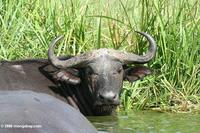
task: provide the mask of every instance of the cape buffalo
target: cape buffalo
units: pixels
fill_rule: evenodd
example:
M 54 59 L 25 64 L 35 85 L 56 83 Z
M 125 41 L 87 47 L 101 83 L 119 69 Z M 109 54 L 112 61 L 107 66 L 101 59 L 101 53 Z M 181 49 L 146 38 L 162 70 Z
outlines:
M 146 67 L 142 66 L 131 66 L 134 64 L 143 64 L 149 62 L 154 56 L 156 52 L 156 44 L 154 40 L 151 36 L 146 33 L 138 32 L 146 38 L 150 44 L 148 52 L 144 55 L 138 55 L 131 53 L 122 52 L 117 50 L 109 49 L 104 48 L 75 56 L 63 57 L 59 58 L 54 55 L 54 49 L 59 40 L 60 40 L 64 37 L 59 37 L 53 40 L 49 48 L 48 53 L 48 59 L 37 59 L 17 61 L 2 61 L 0 67 L 0 90 L 9 90 L 26 89 L 49 94 L 54 96 L 68 103 L 74 107 L 78 109 L 85 115 L 110 115 L 115 109 L 119 103 L 119 95 L 123 84 L 123 80 L 127 80 L 131 82 L 138 80 L 151 73 L 150 69 Z
M 74 109 L 74 108 L 58 99 L 46 94 L 23 90 L 22 91 L 18 90 L 19 91 L 0 91 L 0 132 L 3 133 L 97 133 L 97 131 L 93 125 L 78 111 Z

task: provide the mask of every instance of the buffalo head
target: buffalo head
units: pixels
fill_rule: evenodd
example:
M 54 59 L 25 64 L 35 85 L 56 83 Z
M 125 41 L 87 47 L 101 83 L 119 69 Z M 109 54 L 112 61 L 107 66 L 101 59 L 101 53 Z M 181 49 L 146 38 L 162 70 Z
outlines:
M 141 56 L 131 53 L 122 52 L 117 50 L 109 49 L 105 49 L 105 48 L 78 55 L 70 58 L 66 60 L 62 60 L 55 56 L 54 53 L 55 44 L 64 37 L 59 37 L 52 41 L 51 45 L 48 52 L 48 57 L 53 66 L 63 69 L 68 71 L 63 71 L 57 74 L 60 79 L 72 84 L 84 84 L 84 88 L 80 88 L 87 93 L 83 93 L 85 98 L 90 102 L 90 106 L 92 106 L 92 111 L 97 115 L 107 115 L 113 112 L 113 111 L 119 104 L 119 95 L 123 84 L 123 80 L 127 80 L 131 82 L 142 78 L 152 72 L 146 67 L 134 67 L 130 65 L 135 64 L 142 64 L 146 63 L 151 60 L 154 56 L 156 52 L 156 44 L 154 40 L 151 36 L 146 33 L 137 32 L 142 35 L 147 39 L 150 44 L 149 46 L 149 50 L 146 54 Z

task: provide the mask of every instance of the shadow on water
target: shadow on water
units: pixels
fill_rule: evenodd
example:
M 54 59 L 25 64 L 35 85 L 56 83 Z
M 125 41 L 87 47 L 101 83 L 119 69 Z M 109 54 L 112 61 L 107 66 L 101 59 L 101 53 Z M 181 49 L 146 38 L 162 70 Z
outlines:
M 119 113 L 115 116 L 106 116 L 92 117 L 88 117 L 88 118 L 97 128 L 99 132 L 100 133 L 200 133 L 200 115 L 198 114 L 191 114 L 181 113 L 183 114 L 164 113 L 152 111 L 130 111 L 128 112 L 121 112 Z

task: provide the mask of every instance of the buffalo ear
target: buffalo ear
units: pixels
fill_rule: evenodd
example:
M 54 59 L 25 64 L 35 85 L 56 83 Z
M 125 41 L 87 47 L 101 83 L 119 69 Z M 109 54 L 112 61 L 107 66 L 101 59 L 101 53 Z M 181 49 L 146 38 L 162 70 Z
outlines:
M 134 66 L 136 67 L 131 67 L 125 70 L 125 72 L 124 79 L 129 81 L 130 82 L 134 82 L 134 81 L 142 79 L 146 76 L 151 74 L 151 70 L 148 68 L 144 66 Z
M 80 83 L 81 81 L 80 76 L 79 78 L 78 70 L 74 69 L 70 69 L 66 70 L 59 70 L 58 72 L 54 73 L 53 77 L 57 80 L 59 81 L 63 81 L 69 84 L 76 85 Z

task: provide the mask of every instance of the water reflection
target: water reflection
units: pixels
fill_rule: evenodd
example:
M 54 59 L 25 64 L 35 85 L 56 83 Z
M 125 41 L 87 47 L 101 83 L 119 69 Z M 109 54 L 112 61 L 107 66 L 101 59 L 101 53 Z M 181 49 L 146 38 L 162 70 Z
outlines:
M 119 125 L 118 118 L 115 114 L 115 116 L 101 116 L 93 117 L 89 117 L 89 119 L 97 128 L 99 132 L 97 133 L 114 133 L 116 128 L 118 128 L 118 123 Z
M 89 119 L 97 128 L 99 132 L 100 133 L 200 133 L 200 115 L 198 114 L 179 114 L 165 113 L 149 111 L 133 111 L 129 112 L 121 112 L 114 116 L 106 116 L 93 117 L 89 117 Z

